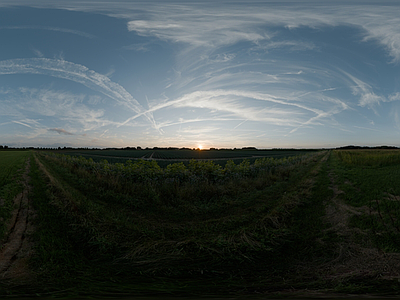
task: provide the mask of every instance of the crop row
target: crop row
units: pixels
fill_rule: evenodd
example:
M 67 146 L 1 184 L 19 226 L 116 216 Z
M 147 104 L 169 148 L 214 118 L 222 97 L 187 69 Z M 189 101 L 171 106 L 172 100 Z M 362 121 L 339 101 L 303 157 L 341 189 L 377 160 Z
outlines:
M 400 151 L 392 150 L 384 150 L 380 151 L 376 150 L 372 151 L 373 150 L 353 150 L 349 151 L 337 151 L 338 157 L 345 163 L 349 165 L 364 166 L 385 166 L 397 164 L 400 164 Z
M 211 182 L 224 182 L 228 180 L 259 176 L 262 172 L 273 172 L 278 168 L 292 166 L 306 162 L 322 152 L 316 152 L 307 154 L 278 159 L 270 158 L 272 157 L 256 159 L 252 165 L 248 160 L 243 160 L 240 164 L 235 164 L 231 159 L 223 167 L 213 161 L 208 161 L 192 160 L 186 165 L 182 162 L 170 164 L 162 168 L 153 160 L 140 160 L 134 161 L 128 160 L 124 163 L 118 163 L 112 164 L 105 160 L 98 162 L 92 161 L 94 159 L 53 153 L 47 153 L 46 156 L 66 165 L 69 165 L 76 169 L 79 168 L 95 174 L 117 177 L 118 179 L 132 182 L 167 181 L 179 183 L 189 182 L 194 183 L 202 181 Z

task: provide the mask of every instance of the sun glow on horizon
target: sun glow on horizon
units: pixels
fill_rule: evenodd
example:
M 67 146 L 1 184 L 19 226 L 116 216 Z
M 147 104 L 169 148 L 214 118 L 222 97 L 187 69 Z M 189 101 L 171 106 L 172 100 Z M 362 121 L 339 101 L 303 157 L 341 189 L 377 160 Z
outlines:
M 201 151 L 203 148 L 203 146 L 202 145 L 198 145 L 198 147 Z

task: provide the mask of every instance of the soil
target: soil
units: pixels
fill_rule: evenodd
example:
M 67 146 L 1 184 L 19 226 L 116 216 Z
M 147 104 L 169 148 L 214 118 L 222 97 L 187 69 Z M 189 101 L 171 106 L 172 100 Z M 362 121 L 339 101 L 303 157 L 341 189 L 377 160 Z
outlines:
M 15 208 L 7 225 L 7 233 L 5 238 L 2 242 L 0 249 L 0 280 L 8 280 L 18 282 L 19 284 L 24 283 L 31 282 L 33 278 L 33 274 L 28 267 L 28 261 L 33 253 L 33 248 L 29 236 L 34 230 L 32 222 L 34 216 L 34 212 L 29 199 L 29 193 L 31 189 L 29 183 L 30 179 L 28 175 L 30 168 L 30 161 L 28 160 L 26 164 L 25 170 L 22 176 L 23 191 L 14 198 Z

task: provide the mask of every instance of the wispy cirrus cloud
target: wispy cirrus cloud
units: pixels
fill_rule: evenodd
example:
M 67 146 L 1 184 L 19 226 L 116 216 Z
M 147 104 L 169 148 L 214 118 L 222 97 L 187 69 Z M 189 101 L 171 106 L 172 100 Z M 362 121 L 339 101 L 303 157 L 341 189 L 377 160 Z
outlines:
M 345 3 L 313 3 L 313 5 L 305 5 L 301 1 L 288 3 L 250 1 L 245 3 L 235 2 L 196 2 L 184 3 L 180 1 L 167 2 L 163 1 L 155 1 L 137 2 L 133 5 L 128 2 L 115 2 L 103 1 L 99 2 L 59 1 L 55 4 L 47 1 L 39 1 L 13 0 L 8 3 L 4 0 L 2 6 L 23 5 L 41 8 L 45 7 L 78 11 L 100 13 L 128 20 L 127 26 L 128 30 L 135 31 L 141 35 L 152 36 L 165 40 L 189 44 L 193 46 L 218 46 L 232 44 L 241 41 L 257 42 L 270 39 L 278 33 L 273 30 L 267 33 L 263 29 L 267 26 L 281 26 L 291 29 L 302 27 L 319 28 L 323 26 L 333 26 L 344 25 L 362 29 L 364 33 L 359 37 L 360 41 L 376 41 L 386 49 L 392 58 L 392 62 L 397 63 L 400 59 L 400 23 L 395 2 L 385 2 L 385 5 L 377 5 L 373 2 L 363 3 L 356 1 L 349 1 Z M 84 37 L 87 33 L 80 33 Z
M 390 100 L 388 101 L 400 101 L 400 93 L 398 92 L 390 95 L 389 95 L 388 99 Z
M 227 5 L 213 5 L 213 9 L 205 8 L 199 4 L 186 4 L 169 5 L 161 3 L 145 10 L 147 14 L 144 19 L 129 21 L 127 26 L 128 30 L 135 31 L 141 35 L 154 36 L 160 39 L 189 44 L 196 47 L 203 46 L 210 46 L 217 47 L 223 45 L 233 44 L 239 41 L 249 41 L 257 44 L 261 41 L 269 40 L 274 36 L 280 34 L 273 31 L 268 33 L 260 28 L 267 26 L 281 26 L 291 29 L 298 28 L 302 26 L 317 28 L 324 26 L 333 26 L 344 25 L 363 29 L 363 36 L 358 37 L 360 41 L 367 41 L 374 40 L 386 48 L 395 63 L 400 60 L 400 33 L 398 29 L 400 24 L 396 11 L 391 5 L 384 6 L 348 4 L 343 7 L 332 5 L 316 5 L 312 7 L 293 3 L 289 6 L 253 2 L 245 8 L 239 3 Z M 273 41 L 268 47 L 277 47 L 288 46 L 309 49 L 315 46 L 304 42 L 291 45 L 291 41 Z M 137 19 L 136 15 L 132 13 L 131 18 Z
M 128 19 L 127 26 L 128 30 L 136 32 L 141 35 L 152 36 L 165 40 L 188 44 L 194 46 L 210 46 L 217 47 L 223 45 L 233 44 L 239 41 L 248 41 L 256 43 L 263 40 L 268 40 L 279 33 L 272 31 L 267 34 L 263 29 L 267 26 L 281 26 L 292 29 L 304 26 L 314 28 L 343 25 L 360 28 L 364 31 L 360 37 L 360 41 L 376 41 L 387 49 L 394 62 L 398 62 L 400 58 L 400 22 L 394 5 L 390 3 L 380 6 L 350 1 L 345 5 L 328 4 L 308 6 L 298 3 L 285 4 L 252 2 L 244 4 L 232 2 L 227 5 L 222 3 L 193 3 L 150 1 L 151 5 L 147 3 L 137 3 L 133 6 L 129 3 L 120 2 L 110 5 L 107 1 L 95 2 L 57 1 L 57 8 L 80 11 L 103 13 L 115 17 Z M 26 1 L 12 1 L 13 5 L 26 5 L 36 7 L 55 7 L 56 5 L 48 2 L 40 1 L 33 3 Z M 84 36 L 88 34 L 74 30 L 59 28 L 38 27 L 39 29 L 54 30 L 61 30 Z M 281 43 L 276 40 L 275 45 Z M 283 40 L 283 44 L 288 42 Z
M 211 16 L 212 20 L 207 21 L 208 18 L 196 13 L 184 13 L 179 19 L 166 17 L 161 20 L 145 20 L 129 21 L 127 26 L 129 31 L 135 31 L 141 35 L 152 35 L 164 40 L 171 40 L 175 42 L 179 42 L 191 44 L 195 46 L 217 46 L 235 43 L 242 40 L 247 40 L 255 42 L 260 40 L 269 39 L 269 35 L 264 32 L 244 31 L 245 23 L 238 19 L 234 24 L 229 19 L 221 18 L 216 18 L 219 16 Z M 202 25 L 197 28 L 193 26 L 196 21 Z M 191 27 L 190 32 L 186 26 L 188 25 Z M 193 19 L 189 22 L 186 22 L 191 18 Z M 224 30 L 215 30 L 219 28 Z M 177 12 L 174 13 L 175 17 Z
M 144 111 L 142 105 L 128 92 L 120 85 L 112 81 L 106 76 L 89 69 L 82 65 L 58 59 L 38 58 L 29 58 L 25 59 L 15 59 L 0 61 L 0 75 L 13 74 L 41 74 L 65 79 L 80 83 L 111 98 L 121 105 L 136 113 L 140 113 Z M 151 113 L 144 113 L 143 115 L 155 128 L 156 126 L 155 121 Z
M 125 106 L 137 113 L 142 111 L 143 109 L 139 102 L 120 85 L 112 81 L 106 76 L 89 69 L 83 65 L 77 64 L 63 60 L 43 58 L 29 58 L 25 59 L 15 59 L 0 61 L 0 75 L 11 74 L 41 74 L 70 80 L 82 84 L 103 94 L 115 100 L 120 104 Z
M 304 41 L 284 40 L 286 41 L 271 41 L 267 42 L 259 47 L 259 48 L 267 50 L 278 49 L 285 48 L 290 50 L 291 51 L 299 51 L 314 50 L 316 47 L 315 43 Z
M 104 109 L 94 109 L 89 107 L 91 97 L 89 97 L 83 94 L 73 94 L 69 92 L 44 89 L 38 89 L 21 87 L 8 97 L 13 99 L 18 97 L 19 101 L 15 105 L 21 113 L 38 116 L 42 118 L 46 117 L 53 118 L 67 124 L 72 127 L 75 127 L 77 131 L 82 131 L 94 130 L 104 126 L 115 125 L 114 121 L 107 119 Z
M 362 107 L 366 107 L 366 106 L 371 109 L 377 114 L 377 111 L 375 107 L 376 105 L 380 105 L 381 102 L 385 102 L 387 101 L 385 97 L 383 96 L 376 95 L 373 91 L 372 87 L 370 85 L 356 77 L 346 72 L 342 71 L 347 77 L 351 79 L 351 80 L 354 85 L 350 85 L 351 90 L 354 95 L 360 96 L 358 103 L 358 105 Z
M 31 128 L 32 128 L 32 126 L 26 123 L 19 121 L 11 121 L 12 123 L 19 124 L 26 127 Z
M 32 50 L 37 57 L 43 58 L 44 56 L 44 55 L 40 50 L 36 49 L 32 49 Z
M 283 96 L 279 96 L 256 92 L 251 92 L 239 90 L 214 90 L 210 91 L 198 91 L 187 94 L 174 100 L 170 100 L 150 107 L 149 111 L 154 112 L 165 109 L 176 108 L 189 108 L 206 109 L 214 113 L 214 121 L 223 120 L 237 120 L 241 122 L 239 125 L 246 121 L 259 122 L 276 126 L 288 126 L 294 128 L 289 132 L 292 133 L 305 126 L 319 124 L 323 120 L 330 119 L 334 115 L 343 111 L 349 109 L 348 105 L 339 99 L 326 96 L 322 96 L 321 92 L 317 92 L 313 97 L 321 98 L 322 102 L 326 103 L 323 109 L 314 106 L 303 104 L 298 97 L 289 95 Z M 179 124 L 180 123 L 171 121 L 157 124 L 161 128 L 167 126 Z M 121 123 L 121 126 L 140 116 L 140 113 Z M 198 117 L 193 119 L 186 119 L 185 123 L 199 121 Z
M 376 54 L 388 54 L 379 56 L 379 66 L 392 63 L 391 68 L 400 60 L 400 22 L 397 11 L 398 6 L 384 5 L 362 5 L 357 1 L 351 1 L 347 4 L 328 3 L 311 5 L 298 1 L 280 3 L 275 1 L 233 2 L 210 2 L 151 1 L 131 3 L 124 1 L 115 2 L 105 1 L 62 1 L 57 2 L 58 8 L 104 14 L 122 19 L 130 33 L 124 32 L 133 39 L 119 45 L 119 49 L 131 50 L 148 53 L 135 53 L 124 51 L 127 55 L 150 57 L 157 54 L 156 44 L 168 48 L 168 59 L 172 66 L 164 81 L 161 77 L 163 89 L 157 95 L 141 89 L 141 96 L 150 96 L 148 108 L 139 104 L 122 86 L 83 66 L 59 59 L 19 60 L 0 62 L 0 74 L 14 74 L 10 70 L 25 74 L 43 74 L 78 82 L 112 99 L 123 108 L 119 118 L 111 118 L 106 109 L 95 109 L 86 98 L 84 107 L 77 101 L 70 107 L 68 100 L 53 100 L 59 97 L 48 92 L 46 97 L 36 94 L 43 104 L 47 96 L 54 103 L 61 103 L 63 111 L 54 108 L 64 121 L 74 122 L 86 130 L 92 130 L 111 125 L 123 130 L 130 129 L 143 119 L 160 132 L 164 129 L 172 131 L 172 126 L 181 124 L 180 136 L 193 132 L 196 127 L 205 135 L 203 122 L 207 119 L 209 132 L 218 132 L 217 128 L 233 130 L 252 130 L 250 125 L 264 130 L 252 136 L 264 136 L 267 127 L 272 128 L 284 136 L 306 134 L 306 130 L 327 127 L 345 130 L 345 125 L 352 122 L 346 119 L 348 111 L 355 111 L 365 119 L 365 115 L 382 113 L 382 103 L 400 100 L 400 96 L 388 87 L 379 89 L 369 70 L 358 57 L 364 55 L 369 59 Z M 46 1 L 36 1 L 30 6 L 51 7 L 56 5 Z M 59 124 L 46 127 L 64 128 L 75 133 L 75 128 Z M 92 121 L 79 121 L 78 112 L 73 106 L 80 108 L 81 115 Z M 113 78 L 116 82 L 123 77 L 116 67 Z M 365 54 L 359 45 L 370 45 Z M 145 133 L 150 130 L 143 123 L 139 124 Z M 50 28 L 35 28 L 39 30 L 55 30 Z M 103 66 L 101 70 L 108 70 L 111 66 Z M 138 70 L 134 78 L 141 79 Z M 111 137 L 111 131 L 103 136 Z M 124 111 L 131 112 L 130 118 Z M 92 103 L 100 103 L 95 98 Z M 44 109 L 48 116 L 51 112 Z
M 10 30 L 25 30 L 29 29 L 34 30 L 41 30 L 54 31 L 59 32 L 72 34 L 92 39 L 96 37 L 95 36 L 91 34 L 77 30 L 74 30 L 65 28 L 51 27 L 47 26 L 29 25 L 21 25 L 19 26 L 0 26 L 0 30 L 5 30 L 3 29 Z

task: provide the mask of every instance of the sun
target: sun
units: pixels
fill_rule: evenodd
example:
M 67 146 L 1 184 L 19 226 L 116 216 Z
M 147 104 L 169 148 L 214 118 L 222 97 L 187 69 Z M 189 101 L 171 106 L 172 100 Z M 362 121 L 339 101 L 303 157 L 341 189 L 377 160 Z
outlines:
M 201 151 L 203 148 L 203 146 L 202 145 L 198 145 L 198 147 Z

